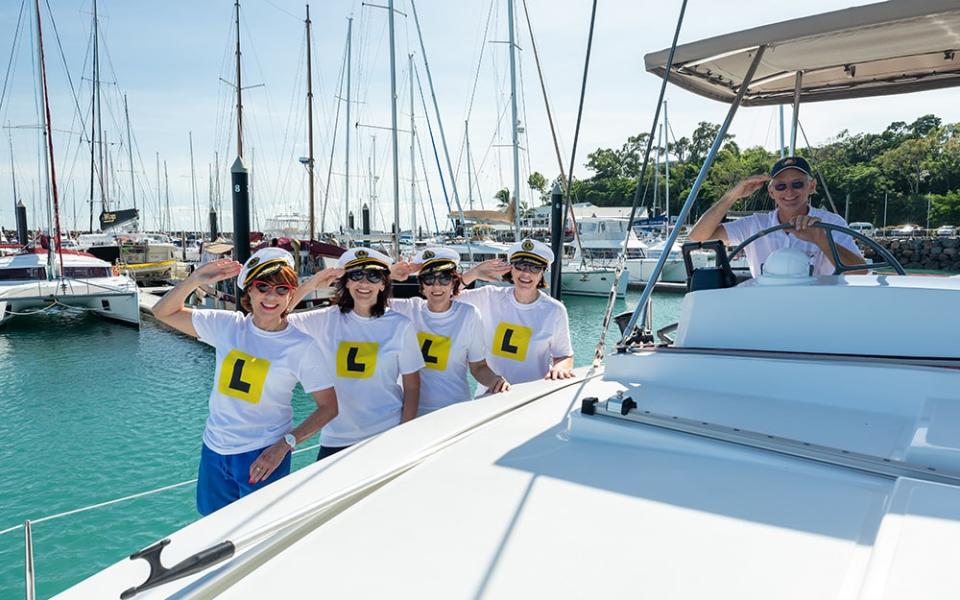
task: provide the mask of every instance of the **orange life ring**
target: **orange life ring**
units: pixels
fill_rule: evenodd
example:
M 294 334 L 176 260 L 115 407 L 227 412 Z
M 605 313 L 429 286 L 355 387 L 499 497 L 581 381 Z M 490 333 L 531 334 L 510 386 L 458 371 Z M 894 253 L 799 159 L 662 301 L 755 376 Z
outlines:
M 114 277 L 116 277 L 120 276 L 120 269 L 117 265 L 113 265 L 111 270 Z

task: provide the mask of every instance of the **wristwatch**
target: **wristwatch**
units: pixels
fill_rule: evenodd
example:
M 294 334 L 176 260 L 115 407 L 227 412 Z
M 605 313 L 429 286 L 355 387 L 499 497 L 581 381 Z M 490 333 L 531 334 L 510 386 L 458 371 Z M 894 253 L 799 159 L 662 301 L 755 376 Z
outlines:
M 292 433 L 288 433 L 283 436 L 284 441 L 289 445 L 292 450 L 296 448 L 297 441 L 296 436 Z

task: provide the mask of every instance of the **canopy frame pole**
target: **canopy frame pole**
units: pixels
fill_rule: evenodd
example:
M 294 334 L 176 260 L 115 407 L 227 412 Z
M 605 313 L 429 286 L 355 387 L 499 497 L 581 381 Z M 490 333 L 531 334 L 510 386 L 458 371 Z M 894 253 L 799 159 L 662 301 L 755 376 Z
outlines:
M 801 94 L 803 73 L 802 71 L 797 71 L 795 77 L 795 84 L 792 121 L 790 143 L 789 156 L 795 156 L 796 148 L 796 141 L 799 119 L 800 98 Z
M 701 187 L 726 135 L 728 129 L 736 113 L 760 63 L 767 46 L 763 44 L 755 49 L 756 54 L 735 97 L 693 185 L 677 217 L 677 222 L 684 222 L 698 196 Z M 633 334 L 636 323 L 642 319 L 645 322 L 652 293 L 665 265 L 669 252 L 680 233 L 680 228 L 676 227 L 671 231 L 653 271 L 647 281 L 637 305 L 624 332 L 623 337 L 618 344 L 618 352 L 625 352 L 628 346 L 633 340 Z

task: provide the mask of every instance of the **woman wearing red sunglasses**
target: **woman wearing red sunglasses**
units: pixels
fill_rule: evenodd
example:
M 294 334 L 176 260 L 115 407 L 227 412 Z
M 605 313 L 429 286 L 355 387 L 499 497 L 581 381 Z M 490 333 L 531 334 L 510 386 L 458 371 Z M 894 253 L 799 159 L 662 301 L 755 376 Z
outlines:
M 405 316 L 387 309 L 391 286 L 389 271 L 392 259 L 371 248 L 352 248 L 339 257 L 338 269 L 327 269 L 309 279 L 297 292 L 295 300 L 317 287 L 327 287 L 336 279 L 336 306 L 290 316 L 289 322 L 318 341 L 322 351 L 313 362 L 335 365 L 335 386 L 340 403 L 340 414 L 322 430 L 319 460 L 414 418 L 417 414 L 420 394 L 420 370 L 424 365 L 412 324 Z
M 316 364 L 315 359 L 320 350 L 309 336 L 288 325 L 287 318 L 298 282 L 292 256 L 280 248 L 266 248 L 255 253 L 244 265 L 226 258 L 203 265 L 161 299 L 153 308 L 154 315 L 164 323 L 213 346 L 216 350 L 216 369 L 209 401 L 210 412 L 204 432 L 197 488 L 197 508 L 201 514 L 206 515 L 290 473 L 291 452 L 298 442 L 305 440 L 334 418 L 338 412 L 333 375 L 327 363 Z M 186 308 L 183 303 L 198 287 L 235 277 L 240 294 L 239 302 L 246 314 L 234 311 Z M 303 422 L 293 428 L 291 402 L 293 390 L 298 382 L 315 400 L 317 407 Z

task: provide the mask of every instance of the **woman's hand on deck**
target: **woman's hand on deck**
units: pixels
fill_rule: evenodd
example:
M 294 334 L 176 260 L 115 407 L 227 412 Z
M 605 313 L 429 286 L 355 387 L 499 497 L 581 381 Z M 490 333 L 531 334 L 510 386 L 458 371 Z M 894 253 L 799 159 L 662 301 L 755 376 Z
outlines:
M 550 367 L 550 369 L 545 377 L 546 380 L 557 380 L 573 378 L 575 377 L 573 370 L 563 365 L 557 364 Z
M 497 376 L 493 383 L 489 388 L 488 393 L 493 393 L 510 392 L 511 386 L 507 380 L 502 376 Z

